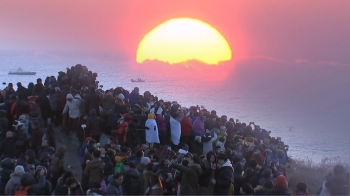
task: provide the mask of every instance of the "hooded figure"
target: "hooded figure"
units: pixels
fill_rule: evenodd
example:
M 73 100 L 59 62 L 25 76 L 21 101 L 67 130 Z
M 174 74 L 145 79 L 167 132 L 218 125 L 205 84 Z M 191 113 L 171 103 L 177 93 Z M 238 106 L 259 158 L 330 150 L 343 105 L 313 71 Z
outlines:
M 23 166 L 19 165 L 15 167 L 14 174 L 13 172 L 10 176 L 10 180 L 7 183 L 5 189 L 5 195 L 14 195 L 14 191 L 19 189 L 18 188 L 20 187 L 20 183 L 21 177 L 25 172 Z
M 155 115 L 153 113 L 149 113 L 148 115 L 148 119 L 144 125 L 150 129 L 146 131 L 146 142 L 152 144 L 153 146 L 153 143 L 160 143 L 159 137 L 158 134 L 158 129 L 157 124 L 155 119 Z

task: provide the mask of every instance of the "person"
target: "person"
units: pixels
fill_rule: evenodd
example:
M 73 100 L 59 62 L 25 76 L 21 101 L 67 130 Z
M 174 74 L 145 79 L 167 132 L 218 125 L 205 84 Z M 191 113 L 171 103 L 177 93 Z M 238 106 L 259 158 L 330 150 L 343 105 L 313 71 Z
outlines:
M 122 196 L 123 194 L 123 190 L 122 185 L 124 178 L 123 180 L 123 175 L 119 173 L 112 175 L 108 177 L 109 183 L 107 187 L 107 191 L 106 194 L 109 195 L 118 196 Z
M 276 186 L 272 189 L 267 192 L 267 195 L 290 195 L 290 193 L 288 191 L 288 183 L 286 177 L 282 175 L 279 175 L 276 179 Z
M 124 175 L 124 179 L 122 183 L 122 188 L 124 196 L 125 195 L 139 195 L 141 192 L 142 191 L 143 193 L 142 184 L 140 173 L 136 168 L 135 170 L 135 166 L 134 162 L 131 161 L 127 163 L 129 167 L 126 170 Z M 143 159 L 141 159 L 141 164 L 143 161 Z
M 93 139 L 98 143 L 100 142 L 100 137 L 102 133 L 102 120 L 98 115 L 97 117 L 97 113 L 95 109 L 93 109 L 90 111 L 90 115 L 88 119 L 87 118 L 86 130 Z
M 214 192 L 214 187 L 211 180 L 212 179 L 215 177 L 215 173 L 217 168 L 216 163 L 217 165 L 217 158 L 215 153 L 211 151 L 207 153 L 205 158 L 202 159 L 201 163 L 202 175 L 200 179 L 199 180 L 199 184 L 200 194 L 203 195 L 212 195 Z
M 99 108 L 100 98 L 98 94 L 97 94 L 95 89 L 94 87 L 90 87 L 89 89 L 90 93 L 87 96 L 85 100 L 85 111 L 87 111 L 87 112 L 92 110 L 93 108 L 96 112 L 96 115 L 99 116 Z
M 103 175 L 104 162 L 100 159 L 101 153 L 101 151 L 100 150 L 96 150 L 94 151 L 93 152 L 93 160 L 89 161 L 87 161 L 85 170 L 84 171 L 84 176 L 88 178 L 89 180 L 89 184 L 91 184 L 96 181 L 101 183 L 104 176 Z
M 181 122 L 184 116 L 183 112 L 180 106 L 181 105 L 175 104 L 172 107 L 171 105 L 170 117 L 170 121 L 169 119 L 171 137 L 172 147 L 173 150 L 176 151 L 178 150 L 181 136 Z
M 305 183 L 300 182 L 300 183 L 297 184 L 295 188 L 294 194 L 292 195 L 297 196 L 307 196 L 309 195 L 308 188 L 307 184 Z
M 29 173 L 25 173 L 21 176 L 20 185 L 19 189 L 15 191 L 15 195 L 16 193 L 16 191 L 26 191 L 27 193 L 27 195 L 35 195 L 39 190 L 45 186 L 45 171 L 43 170 L 42 169 L 39 173 L 39 181 L 37 182 L 33 175 Z
M 66 104 L 62 113 L 62 116 L 64 116 L 64 114 L 68 112 L 68 117 L 69 115 L 68 122 L 66 128 L 66 134 L 69 134 L 70 131 L 76 131 L 77 128 L 80 115 L 80 101 L 79 99 L 75 99 L 72 94 L 67 94 L 66 99 L 67 100 Z
M 153 113 L 149 113 L 148 115 L 148 119 L 145 124 L 145 127 L 147 127 L 150 129 L 146 131 L 146 141 L 152 149 L 154 143 L 159 144 L 160 142 L 158 134 L 158 129 L 157 124 L 155 119 L 155 115 Z
M 180 190 L 179 194 L 182 195 L 197 195 L 199 191 L 198 188 L 198 184 L 199 178 L 202 174 L 201 166 L 195 163 L 194 164 L 193 156 L 190 152 L 184 156 L 183 161 L 183 165 L 178 164 L 170 162 L 168 159 L 164 161 L 165 164 L 181 172 L 182 174 L 182 178 L 180 186 Z
M 190 113 L 187 108 L 183 108 L 184 117 L 183 118 L 180 123 L 181 125 L 181 135 L 180 142 L 183 144 L 189 144 L 191 131 L 192 129 L 192 123 L 190 119 L 189 120 L 189 115 Z
M 56 184 L 58 179 L 64 172 L 64 166 L 65 162 L 64 158 L 66 150 L 66 147 L 62 145 L 56 149 L 56 153 L 52 156 L 51 167 L 52 178 L 51 176 L 52 187 L 56 187 Z
M 50 181 L 45 178 L 44 186 L 38 189 L 35 193 L 37 195 L 48 195 L 52 194 L 52 185 Z M 36 171 L 34 175 L 36 182 L 40 183 L 39 182 L 40 180 L 40 176 L 41 170 L 44 170 L 44 174 L 45 176 L 47 175 L 47 171 L 45 167 L 41 166 L 37 166 L 36 169 Z
M 38 98 L 34 101 L 40 106 L 41 116 L 44 122 L 44 123 L 45 128 L 48 124 L 48 122 L 52 115 L 51 112 L 51 106 L 49 98 L 46 95 L 45 91 L 41 91 Z
M 215 183 L 215 194 L 218 195 L 228 195 L 230 187 L 232 183 L 233 173 L 233 169 L 231 164 L 227 157 L 227 155 L 223 153 L 219 153 L 217 157 L 218 163 L 219 168 L 215 178 L 214 185 Z
M 158 175 L 154 174 L 152 176 L 151 174 L 150 181 L 150 185 L 146 191 L 148 194 L 149 195 L 153 195 L 158 196 L 163 195 L 163 188 L 162 183 Z
M 16 140 L 13 136 L 13 132 L 9 131 L 6 132 L 6 137 L 4 141 L 2 141 L 0 149 L 0 156 L 1 156 L 0 160 L 3 160 L 5 158 L 9 158 L 13 159 L 16 158 L 16 153 L 17 155 L 16 148 Z
M 241 192 L 240 190 L 241 195 L 253 196 L 254 191 L 252 185 L 248 183 L 244 183 L 241 188 Z
M 333 170 L 334 174 L 330 179 L 326 181 L 325 185 L 326 187 L 329 191 L 331 195 L 349 195 L 349 173 L 345 170 L 344 166 L 340 165 L 336 165 Z
M 6 183 L 10 180 L 10 176 L 13 171 L 14 166 L 14 162 L 13 160 L 9 158 L 6 158 L 0 162 L 0 165 L 2 169 L 0 171 L 0 195 L 3 195 L 5 191 Z
M 19 165 L 15 167 L 14 174 L 13 172 L 10 176 L 10 180 L 7 183 L 5 189 L 5 195 L 13 195 L 16 189 L 17 190 L 18 190 L 20 186 L 20 181 L 22 176 L 25 172 L 23 166 Z

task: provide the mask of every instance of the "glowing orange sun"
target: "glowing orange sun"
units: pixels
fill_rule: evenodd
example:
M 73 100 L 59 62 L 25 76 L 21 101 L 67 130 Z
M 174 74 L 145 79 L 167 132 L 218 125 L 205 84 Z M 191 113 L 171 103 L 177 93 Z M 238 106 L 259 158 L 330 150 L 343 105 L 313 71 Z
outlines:
M 136 60 L 139 64 L 147 60 L 157 60 L 174 64 L 184 62 L 190 60 L 196 60 L 212 65 L 217 64 L 220 62 L 232 60 L 232 51 L 226 39 L 213 27 L 208 24 L 196 19 L 186 18 L 179 18 L 175 19 L 172 19 L 165 22 L 155 28 L 144 36 L 137 49 Z

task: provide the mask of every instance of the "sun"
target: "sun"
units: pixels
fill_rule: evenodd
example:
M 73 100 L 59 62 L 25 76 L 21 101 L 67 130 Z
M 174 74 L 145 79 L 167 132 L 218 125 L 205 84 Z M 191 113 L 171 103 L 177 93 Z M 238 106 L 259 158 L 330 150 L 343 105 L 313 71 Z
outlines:
M 178 18 L 169 20 L 161 24 L 145 35 L 138 47 L 136 56 L 136 60 L 139 64 L 147 60 L 156 60 L 170 63 L 171 64 L 175 64 L 192 60 L 200 61 L 207 64 L 214 65 L 224 61 L 228 61 L 232 59 L 232 52 L 228 43 L 218 30 L 201 20 L 189 18 Z

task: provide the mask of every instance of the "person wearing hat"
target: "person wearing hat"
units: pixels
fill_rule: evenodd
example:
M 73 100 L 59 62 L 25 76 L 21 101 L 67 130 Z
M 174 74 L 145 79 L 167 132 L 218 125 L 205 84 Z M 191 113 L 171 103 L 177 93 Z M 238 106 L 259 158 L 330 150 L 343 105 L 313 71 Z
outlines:
M 191 153 L 187 153 L 184 157 L 183 159 L 183 163 L 187 164 L 187 166 L 179 164 L 173 163 L 169 160 L 165 160 L 164 163 L 165 164 L 183 173 L 180 188 L 180 195 L 198 195 L 199 192 L 198 187 L 199 178 L 202 174 L 202 170 L 199 164 L 194 163 L 193 156 Z
M 222 153 L 219 153 L 217 156 L 218 164 L 219 168 L 215 179 L 212 183 L 215 184 L 215 191 L 214 191 L 216 195 L 228 195 L 232 181 L 233 173 L 233 168 L 231 163 L 226 154 Z
M 10 176 L 10 180 L 7 183 L 5 189 L 5 195 L 12 195 L 14 194 L 14 190 L 20 186 L 20 183 L 21 177 L 25 172 L 23 166 L 19 165 L 15 167 L 14 174 L 13 172 Z
M 286 177 L 282 175 L 279 175 L 276 179 L 275 187 L 269 191 L 268 191 L 267 195 L 291 195 L 288 191 L 288 183 Z
M 64 114 L 68 112 L 68 116 L 69 116 L 66 126 L 66 134 L 69 134 L 70 131 L 76 131 L 78 124 L 79 118 L 81 115 L 81 111 L 80 106 L 81 102 L 79 99 L 75 98 L 74 98 L 72 94 L 67 94 L 66 97 L 66 104 L 61 115 L 64 116 Z

